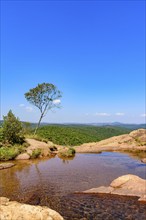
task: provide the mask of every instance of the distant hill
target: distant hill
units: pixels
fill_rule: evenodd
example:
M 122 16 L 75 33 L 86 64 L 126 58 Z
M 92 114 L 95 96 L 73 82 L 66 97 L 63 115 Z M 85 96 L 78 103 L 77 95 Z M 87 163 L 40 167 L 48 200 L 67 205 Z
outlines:
M 146 124 L 128 124 L 116 122 L 112 122 L 114 123 L 95 123 L 91 125 L 98 126 L 109 126 L 120 127 L 127 128 L 132 130 L 136 130 L 142 128 L 146 129 Z
M 107 126 L 116 127 L 126 128 L 132 130 L 136 130 L 142 128 L 146 129 L 146 124 L 129 124 L 117 122 L 109 123 L 52 123 L 42 122 L 40 126 L 42 127 L 43 126 L 49 126 L 47 125 L 54 126 L 58 126 L 75 127 L 82 126 L 80 127 L 89 126 L 107 127 Z M 34 128 L 37 124 L 38 123 L 34 123 L 30 122 L 32 128 Z M 2 125 L 3 121 L 4 120 L 0 120 L 0 126 Z M 23 124 L 23 121 L 22 122 Z
M 55 144 L 64 145 L 70 145 L 74 146 L 79 145 L 85 143 L 91 142 L 95 142 L 115 136 L 128 133 L 132 130 L 126 128 L 118 127 L 106 126 L 98 127 L 100 126 L 82 125 L 47 125 L 49 126 L 44 126 L 39 128 L 37 134 L 40 138 L 45 139 L 49 141 L 51 141 Z

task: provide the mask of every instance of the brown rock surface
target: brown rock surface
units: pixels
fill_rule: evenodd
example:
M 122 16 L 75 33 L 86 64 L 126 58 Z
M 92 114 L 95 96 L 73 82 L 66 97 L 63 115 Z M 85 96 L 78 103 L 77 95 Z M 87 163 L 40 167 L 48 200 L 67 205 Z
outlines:
M 41 155 L 44 156 L 49 156 L 51 153 L 50 147 L 54 146 L 53 145 L 53 143 L 51 142 L 46 143 L 44 142 L 33 139 L 28 138 L 25 140 L 29 143 L 29 147 L 27 149 L 27 154 L 28 152 L 31 156 L 33 150 L 38 149 L 42 150 L 41 151 Z
M 0 163 L 0 170 L 3 169 L 9 168 L 14 166 L 16 164 L 12 163 Z
M 22 204 L 15 201 L 9 201 L 9 199 L 4 197 L 0 197 L 0 219 L 3 220 L 63 220 L 63 218 L 60 214 L 53 210 L 47 207 L 43 206 L 37 206 L 25 204 Z
M 23 154 L 19 154 L 15 159 L 18 160 L 25 160 L 30 159 L 30 155 L 26 153 L 21 153 Z
M 85 193 L 103 193 L 116 194 L 120 195 L 135 196 L 140 197 L 139 201 L 146 201 L 146 180 L 142 179 L 139 177 L 131 174 L 127 174 L 127 175 L 122 176 L 116 179 L 111 182 L 110 186 L 106 187 L 102 186 L 97 188 L 90 189 L 83 192 Z
M 146 163 L 146 158 L 142 158 L 144 159 L 141 159 L 141 162 Z
M 111 151 L 130 150 L 146 150 L 146 129 L 139 129 L 134 131 L 133 131 L 129 134 L 127 134 L 116 136 L 97 142 L 90 143 L 86 143 L 80 146 L 76 146 L 76 152 L 83 153 L 89 153 L 89 152 L 93 153 L 97 153 L 103 151 Z

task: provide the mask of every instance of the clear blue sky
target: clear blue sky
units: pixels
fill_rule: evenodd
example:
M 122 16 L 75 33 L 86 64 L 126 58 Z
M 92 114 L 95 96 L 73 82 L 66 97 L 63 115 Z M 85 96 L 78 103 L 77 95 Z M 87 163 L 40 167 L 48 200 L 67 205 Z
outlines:
M 63 96 L 61 100 L 62 109 L 51 112 L 42 121 L 49 122 L 112 122 L 116 121 L 128 123 L 145 123 L 145 33 L 145 1 L 140 0 L 120 1 L 74 1 L 11 1 L 3 0 L 1 3 L 1 45 L 1 116 L 6 115 L 10 108 L 21 120 L 36 122 L 39 117 L 39 111 L 25 100 L 24 93 L 31 88 L 35 87 L 38 83 L 47 82 L 55 84 L 62 92 Z

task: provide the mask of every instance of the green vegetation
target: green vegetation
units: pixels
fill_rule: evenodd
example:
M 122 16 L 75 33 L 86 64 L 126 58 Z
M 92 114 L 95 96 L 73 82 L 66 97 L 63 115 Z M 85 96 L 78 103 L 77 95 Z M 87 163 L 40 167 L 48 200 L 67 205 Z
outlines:
M 58 156 L 61 157 L 65 157 L 63 158 L 70 157 L 74 157 L 75 153 L 75 149 L 71 147 L 66 147 L 62 148 L 60 151 L 59 149 Z
M 31 155 L 31 159 L 34 159 L 39 157 L 41 153 L 41 149 L 34 149 Z
M 25 151 L 25 147 L 22 145 L 15 144 L 14 146 L 9 145 L 1 147 L 0 150 L 0 159 L 1 161 L 5 161 L 15 159 L 16 156 Z
M 128 129 L 121 128 L 115 127 L 104 127 L 88 126 L 84 126 L 78 125 L 80 126 L 59 125 L 55 125 L 53 126 L 48 126 L 40 127 L 38 130 L 37 135 L 37 139 L 43 139 L 46 141 L 52 141 L 54 144 L 63 145 L 75 146 L 80 145 L 84 143 L 92 142 L 96 142 L 110 137 L 128 133 L 131 131 Z
M 59 106 L 58 104 L 60 103 L 58 99 L 61 98 L 61 93 L 57 88 L 55 85 L 48 83 L 41 83 L 43 84 L 39 84 L 34 88 L 30 89 L 29 92 L 25 93 L 25 97 L 27 100 L 29 102 L 35 106 L 39 109 L 41 114 L 38 123 L 34 132 L 34 134 L 35 136 L 36 132 L 40 125 L 42 119 L 47 113 L 50 109 L 55 108 Z
M 25 143 L 23 133 L 23 128 L 22 124 L 19 120 L 19 119 L 15 117 L 15 116 L 10 109 L 7 115 L 8 116 L 4 116 L 4 120 L 1 128 L 0 129 L 0 160 L 5 161 L 14 159 L 16 156 L 25 151 L 25 149 L 28 145 L 29 144 Z
M 11 110 L 10 110 L 7 115 L 8 116 L 4 116 L 4 121 L 2 126 L 2 130 L 1 132 L 2 138 L 4 143 L 8 143 L 12 144 L 12 145 L 16 143 L 21 144 L 24 142 L 23 132 L 23 128 L 21 123 L 18 118 L 16 118 L 14 114 L 13 114 Z

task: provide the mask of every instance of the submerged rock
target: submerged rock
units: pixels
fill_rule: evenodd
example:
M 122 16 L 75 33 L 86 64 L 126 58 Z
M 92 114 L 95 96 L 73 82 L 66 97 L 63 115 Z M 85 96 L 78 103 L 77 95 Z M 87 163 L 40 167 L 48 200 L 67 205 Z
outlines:
M 16 164 L 12 163 L 1 163 L 0 166 L 0 170 L 3 169 L 9 168 L 14 166 Z
M 112 181 L 109 187 L 101 187 L 95 188 L 88 190 L 84 191 L 84 193 L 103 193 L 114 194 L 130 196 L 135 196 L 140 197 L 139 201 L 146 201 L 146 180 L 140 178 L 140 177 L 133 175 L 129 174 L 120 177 Z
M 19 219 L 28 220 L 63 220 L 63 218 L 60 214 L 53 210 L 47 207 L 43 206 L 37 206 L 25 204 L 22 203 L 22 204 L 15 201 L 9 201 L 9 199 L 5 197 L 0 197 L 0 216 L 2 220 L 21 220 Z

